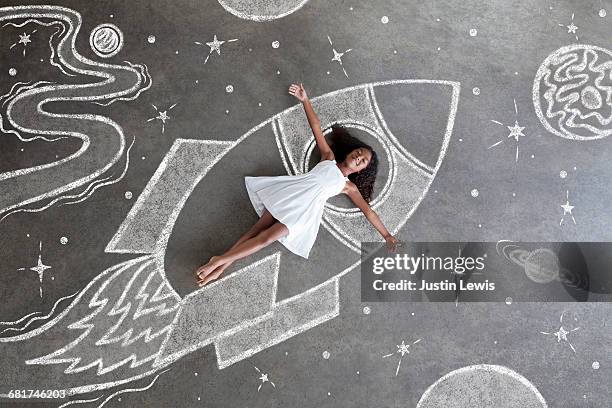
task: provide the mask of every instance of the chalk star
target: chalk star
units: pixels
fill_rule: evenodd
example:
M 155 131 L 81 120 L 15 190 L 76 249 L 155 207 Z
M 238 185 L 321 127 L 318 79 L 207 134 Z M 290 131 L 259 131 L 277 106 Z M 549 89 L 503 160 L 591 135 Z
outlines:
M 164 133 L 165 129 L 165 125 L 167 121 L 171 118 L 168 114 L 168 111 L 174 108 L 177 104 L 175 103 L 166 110 L 162 111 L 159 111 L 159 110 L 156 106 L 152 104 L 153 107 L 159 115 L 156 116 L 148 119 L 147 122 L 149 122 L 155 120 L 160 120 L 162 123 L 162 134 Z
M 514 126 L 507 126 L 507 127 L 510 131 L 510 135 L 509 133 L 508 138 L 513 138 L 518 142 L 519 137 L 525 136 L 523 132 L 523 130 L 526 128 L 519 126 L 517 119 L 515 122 Z
M 568 30 L 568 33 L 571 33 L 576 34 L 576 32 L 579 27 L 577 27 L 572 21 L 571 24 L 566 26 Z
M 19 44 L 23 44 L 23 54 L 25 57 L 27 45 L 32 42 L 31 38 L 30 38 L 33 33 L 37 32 L 37 28 L 29 34 L 28 35 L 25 31 L 23 34 L 19 34 L 19 40 L 11 45 L 9 48 L 10 50 Z
M 552 333 L 546 332 L 541 331 L 540 333 L 546 335 L 551 335 L 557 338 L 557 342 L 559 343 L 563 342 L 567 342 L 570 347 L 574 353 L 576 352 L 575 348 L 572 344 L 568 338 L 568 334 L 569 334 L 580 329 L 581 328 L 577 327 L 568 331 L 562 326 L 563 322 L 563 317 L 566 312 L 563 312 L 560 317 L 560 322 L 561 324 L 558 331 Z
M 209 42 L 205 42 L 205 43 L 210 49 L 208 54 L 205 59 L 204 64 L 206 64 L 210 56 L 213 52 L 216 52 L 219 56 L 221 53 L 221 45 L 222 45 L 227 42 L 231 42 L 238 41 L 238 39 L 224 40 L 218 40 L 216 33 L 213 37 L 213 40 Z M 195 44 L 200 45 L 204 45 L 200 42 L 195 42 Z
M 557 24 L 561 27 L 567 28 L 567 33 L 570 34 L 574 34 L 575 39 L 578 40 L 577 30 L 580 28 L 574 24 L 574 14 L 572 14 L 570 24 L 568 25 L 560 23 Z
M 25 32 L 21 35 L 19 40 L 18 43 L 22 43 L 25 47 L 28 43 L 31 43 L 30 34 L 26 34 Z
M 397 346 L 397 350 L 395 353 L 391 353 L 386 355 L 383 355 L 383 358 L 389 357 L 393 355 L 398 353 L 401 354 L 398 363 L 396 370 L 396 376 L 398 375 L 401 364 L 402 359 L 405 354 L 410 354 L 409 347 L 412 345 L 419 343 L 422 339 L 418 339 L 411 344 L 405 344 L 405 343 L 404 339 L 400 345 L 395 345 Z
M 502 126 L 506 126 L 510 132 L 508 135 L 506 140 L 512 138 L 516 141 L 516 145 L 515 162 L 518 162 L 519 150 L 519 138 L 526 136 L 522 131 L 526 128 L 520 126 L 517 119 L 518 115 L 518 110 L 515 98 L 514 100 L 515 118 L 515 124 L 512 126 L 507 126 L 500 122 L 495 120 L 491 120 L 492 122 Z M 501 140 L 488 147 L 488 150 L 503 143 L 505 140 Z
M 566 203 L 559 206 L 563 209 L 563 214 L 561 220 L 559 224 L 560 226 L 564 221 L 566 215 L 572 216 L 571 217 L 573 221 L 575 225 L 576 223 L 575 219 L 572 212 L 572 210 L 576 207 L 571 205 L 570 206 L 569 197 L 569 192 L 570 191 L 566 190 Z
M 332 47 L 333 57 L 330 62 L 338 62 L 342 69 L 344 74 L 348 79 L 348 75 L 343 65 L 342 57 L 347 53 L 351 51 L 352 51 L 352 49 L 348 49 L 343 52 L 338 52 L 333 46 L 332 40 L 328 35 L 327 37 L 329 42 Z
M 262 387 L 264 383 L 269 382 L 275 389 L 275 384 L 271 381 L 270 381 L 267 373 L 263 373 L 260 369 L 255 366 L 253 366 L 256 371 L 262 375 L 257 379 L 261 380 L 261 384 L 259 386 L 257 390 L 259 392 Z
M 31 270 L 35 272 L 37 272 L 40 284 L 39 292 L 40 294 L 41 299 L 42 297 L 42 284 L 44 273 L 47 269 L 51 269 L 52 267 L 44 264 L 42 261 L 42 241 L 39 241 L 39 253 L 38 258 L 37 265 L 33 266 L 28 269 Z M 18 270 L 26 270 L 25 266 L 24 268 L 18 268 Z

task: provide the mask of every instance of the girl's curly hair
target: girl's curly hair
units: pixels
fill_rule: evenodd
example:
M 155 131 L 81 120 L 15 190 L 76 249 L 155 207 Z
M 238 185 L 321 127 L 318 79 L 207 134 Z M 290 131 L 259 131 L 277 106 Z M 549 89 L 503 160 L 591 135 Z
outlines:
M 373 193 L 374 185 L 378 169 L 378 158 L 376 153 L 373 148 L 350 134 L 343 126 L 336 124 L 331 126 L 330 142 L 330 146 L 337 162 L 343 161 L 350 152 L 361 147 L 367 149 L 371 152 L 371 159 L 366 168 L 358 172 L 350 174 L 348 177 L 357 187 L 363 197 L 367 202 L 371 201 Z

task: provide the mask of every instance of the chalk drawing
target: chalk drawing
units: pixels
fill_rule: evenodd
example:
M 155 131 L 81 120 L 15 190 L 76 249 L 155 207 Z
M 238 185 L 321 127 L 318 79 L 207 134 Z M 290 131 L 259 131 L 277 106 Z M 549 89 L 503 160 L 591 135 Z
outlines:
M 490 149 L 499 145 L 503 143 L 508 139 L 515 139 L 516 145 L 515 162 L 518 162 L 519 154 L 519 138 L 526 136 L 522 131 L 526 128 L 520 126 L 517 119 L 518 115 L 518 110 L 516 102 L 516 98 L 514 100 L 515 122 L 513 126 L 507 126 L 500 122 L 495 120 L 490 121 L 501 126 L 505 126 L 510 132 L 506 138 L 499 141 L 488 147 Z
M 413 342 L 410 344 L 405 344 L 405 340 L 402 340 L 402 342 L 400 345 L 396 345 L 397 349 L 397 351 L 389 354 L 383 355 L 382 358 L 386 358 L 394 355 L 399 353 L 400 355 L 397 366 L 395 374 L 397 376 L 399 372 L 402 360 L 404 356 L 405 355 L 410 353 L 409 349 L 411 345 L 414 345 L 420 342 L 423 339 L 417 339 L 417 340 Z
M 258 386 L 257 391 L 259 392 L 265 383 L 267 382 L 274 388 L 276 388 L 275 383 L 270 380 L 269 378 L 269 374 L 265 373 L 262 372 L 258 367 L 254 366 L 253 366 L 256 371 L 260 374 L 260 377 L 257 379 L 261 381 L 261 384 Z
M 338 52 L 334 47 L 333 49 L 333 44 L 331 39 L 328 34 L 327 38 L 329 42 L 332 47 L 333 57 L 330 62 L 338 62 L 345 76 L 348 78 L 348 75 L 343 65 L 342 57 L 347 53 L 351 51 L 352 51 L 352 49 L 348 49 L 343 52 Z
M 157 114 L 157 116 L 152 117 L 148 119 L 147 118 L 147 122 L 150 122 L 154 120 L 158 120 L 161 122 L 162 126 L 162 135 L 165 131 L 165 125 L 167 121 L 171 118 L 168 114 L 168 112 L 174 108 L 177 104 L 178 103 L 175 103 L 165 110 L 161 111 L 158 109 L 156 105 L 152 104 L 152 106 L 155 110 Z
M 497 365 L 479 364 L 461 368 L 450 372 L 436 381 L 425 391 L 417 404 L 416 408 L 465 408 L 482 407 L 513 408 L 517 407 L 526 408 L 548 408 L 547 403 L 535 386 L 526 378 L 509 368 Z
M 237 17 L 244 19 L 260 22 L 268 21 L 281 18 L 291 14 L 300 9 L 309 0 L 218 0 L 225 10 Z
M 89 40 L 91 48 L 97 56 L 104 58 L 109 58 L 114 56 L 119 53 L 123 46 L 123 33 L 115 24 L 105 23 L 97 26 L 91 32 Z
M 43 281 L 44 273 L 47 269 L 51 269 L 52 267 L 44 264 L 42 261 L 42 241 L 39 241 L 39 251 L 37 265 L 29 268 L 18 268 L 19 271 L 22 271 L 28 269 L 33 271 L 37 273 L 39 280 L 40 285 L 39 290 L 40 296 L 42 299 L 43 289 Z
M 24 33 L 19 35 L 19 40 L 11 45 L 8 49 L 12 49 L 19 44 L 23 44 L 23 49 L 22 53 L 24 57 L 26 54 L 26 49 L 28 44 L 33 42 L 30 38 L 32 34 L 33 34 L 38 30 L 36 29 L 35 29 L 28 34 L 25 31 Z
M 26 322 L 22 327 L 11 327 L 1 330 L 0 334 L 10 331 L 20 332 L 26 329 L 33 323 L 39 320 L 44 320 L 50 318 L 54 314 L 57 307 L 63 300 L 70 299 L 74 297 L 79 292 L 75 292 L 74 294 L 59 298 L 54 304 L 51 310 L 48 314 L 42 316 L 38 316 L 34 317 Z M 24 320 L 34 314 L 41 314 L 41 312 L 34 312 L 16 321 L 12 322 L 0 322 L 0 326 L 5 325 L 14 325 Z
M 554 332 L 549 332 L 541 331 L 540 333 L 545 335 L 549 335 L 557 338 L 557 344 L 562 342 L 567 343 L 573 352 L 576 353 L 576 349 L 571 342 L 568 337 L 568 335 L 580 329 L 580 327 L 567 327 L 567 323 L 565 328 L 563 325 L 563 321 L 566 311 L 564 311 L 559 318 L 560 326 L 558 330 Z M 577 317 L 573 317 L 568 324 L 575 324 L 577 321 Z M 575 322 L 571 322 L 572 319 Z
M 546 129 L 553 134 L 568 139 L 584 141 L 603 138 L 612 135 L 612 50 L 590 45 L 577 44 L 563 47 L 550 54 L 541 64 L 535 76 L 533 87 L 533 102 L 537 116 Z
M 566 203 L 559 206 L 563 209 L 563 214 L 561 219 L 559 225 L 562 225 L 565 220 L 566 215 L 571 217 L 572 220 L 575 225 L 576 221 L 572 212 L 575 207 L 570 204 L 569 199 L 569 192 L 570 191 L 566 190 Z
M 215 34 L 212 41 L 208 42 L 205 42 L 205 45 L 207 45 L 210 49 L 204 60 L 204 64 L 206 64 L 210 56 L 213 52 L 216 52 L 218 56 L 219 55 L 221 54 L 221 45 L 222 45 L 227 42 L 228 43 L 238 41 L 238 39 L 223 40 L 219 40 L 217 39 L 217 35 Z M 204 45 L 200 42 L 196 41 L 195 44 L 200 46 Z
M 567 29 L 567 33 L 569 34 L 573 34 L 577 42 L 578 40 L 578 36 L 577 31 L 579 27 L 574 24 L 574 19 L 575 15 L 576 14 L 572 13 L 570 22 L 571 23 L 566 25 L 561 23 L 558 23 L 559 26 Z
M 359 267 L 360 259 L 327 280 L 292 297 L 277 302 L 276 297 L 281 255 L 278 251 L 181 298 L 167 281 L 164 263 L 167 244 L 179 214 L 195 187 L 228 152 L 247 138 L 268 137 L 270 129 L 275 134 L 280 156 L 289 175 L 305 171 L 312 148 L 312 135 L 300 105 L 296 105 L 260 123 L 233 142 L 205 140 L 177 139 L 149 181 L 106 248 L 105 252 L 135 254 L 136 258 L 111 266 L 98 275 L 81 291 L 67 308 L 45 324 L 26 333 L 0 338 L 3 343 L 24 341 L 41 343 L 30 347 L 40 355 L 27 358 L 18 373 L 24 383 L 30 383 L 36 365 L 67 365 L 63 372 L 76 375 L 48 379 L 71 395 L 110 388 L 151 375 L 193 351 L 210 344 L 215 346 L 218 367 L 222 369 L 331 319 L 339 314 L 339 278 Z M 424 197 L 444 157 L 452 131 L 459 95 L 459 84 L 454 82 L 423 80 L 396 80 L 349 87 L 312 99 L 326 130 L 333 123 L 341 123 L 366 129 L 381 142 L 391 164 L 387 183 L 372 205 L 396 234 Z M 387 87 L 409 87 L 414 84 L 450 88 L 451 98 L 444 135 L 438 135 L 436 148 L 440 151 L 435 163 L 427 164 L 414 157 L 390 131 L 375 100 L 375 90 Z M 357 208 L 344 209 L 328 206 L 325 227 L 350 248 L 358 248 L 360 240 L 374 240 L 372 229 Z M 44 334 L 49 330 L 60 331 L 75 338 L 61 348 L 44 343 Z
M 151 84 L 150 77 L 144 77 L 143 69 L 133 66 L 104 64 L 82 57 L 75 48 L 76 39 L 81 27 L 81 15 L 74 10 L 57 6 L 18 6 L 0 8 L 0 21 L 26 19 L 22 24 L 5 23 L 19 28 L 29 24 L 60 26 L 48 41 L 52 50 L 50 61 L 52 65 L 60 67 L 66 75 L 86 75 L 90 82 L 92 77 L 102 78 L 98 82 L 77 84 L 49 84 L 42 81 L 33 86 L 14 88 L 13 95 L 7 98 L 6 112 L 0 117 L 0 131 L 13 134 L 25 143 L 45 136 L 56 136 L 76 138 L 82 141 L 81 147 L 74 153 L 55 161 L 0 174 L 0 187 L 5 193 L 0 196 L 0 214 L 4 214 L 2 219 L 28 205 L 42 201 L 47 202 L 55 197 L 61 197 L 65 192 L 86 186 L 85 191 L 125 155 L 125 140 L 121 126 L 105 117 L 91 114 L 62 114 L 45 112 L 44 107 L 48 102 L 61 101 L 105 101 L 137 95 Z M 2 124 L 4 120 L 8 121 L 13 129 L 6 130 Z M 42 23 L 39 19 L 50 19 L 52 22 Z M 35 136 L 30 138 L 24 138 L 21 133 Z M 37 211 L 48 207 L 44 207 L 31 211 Z

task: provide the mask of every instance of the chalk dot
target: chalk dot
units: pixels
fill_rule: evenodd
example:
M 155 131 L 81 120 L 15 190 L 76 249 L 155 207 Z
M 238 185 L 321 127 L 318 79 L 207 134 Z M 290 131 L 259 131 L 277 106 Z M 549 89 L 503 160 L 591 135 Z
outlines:
M 178 56 L 179 52 L 178 49 L 177 51 L 176 49 L 175 54 L 177 54 Z
M 473 37 L 477 36 L 477 29 L 473 28 L 469 30 L 469 34 L 472 38 Z
M 356 370 L 356 374 L 359 375 L 360 373 L 359 369 L 357 372 Z
M 8 72 L 10 76 L 15 76 L 17 74 L 17 70 L 14 68 L 10 68 Z
M 202 398 L 198 396 L 197 400 L 198 399 L 199 402 L 201 399 Z
M 604 9 L 600 9 L 598 15 L 602 18 L 606 17 L 607 13 L 608 12 Z
M 128 200 L 132 198 L 132 196 L 133 196 L 131 191 L 126 191 L 124 195 L 127 200 L 128 198 Z
M 155 43 L 156 39 L 157 38 L 153 35 L 149 35 L 147 39 L 147 41 L 151 44 Z
M 578 169 L 577 168 L 575 165 L 573 168 L 574 171 Z
M 510 297 L 508 297 L 505 299 L 505 303 L 508 305 L 511 305 L 513 301 L 514 300 Z
M 198 373 L 196 372 L 193 373 L 195 374 L 193 375 L 198 376 Z
M 436 21 L 439 22 L 441 21 L 440 18 L 436 18 Z
M 230 111 L 229 110 L 225 110 L 225 114 L 229 114 Z
M 28 233 L 25 235 L 28 237 L 30 237 L 30 234 Z
M 487 258 L 488 254 L 486 253 L 482 256 L 485 258 Z
M 478 224 L 478 228 L 482 228 L 482 224 Z
M 533 154 L 532 153 L 531 158 L 535 158 L 535 155 Z
M 370 307 L 366 306 L 363 309 L 363 313 L 366 315 L 368 315 L 372 312 L 371 311 Z
M 329 396 L 331 396 L 331 393 L 329 392 L 326 394 Z
M 353 11 L 353 7 L 352 6 L 348 8 L 350 9 L 348 10 Z
M 516 193 L 513 192 L 512 195 L 514 197 L 516 197 Z
M 54 277 L 52 275 L 51 280 L 54 280 Z
M 280 70 L 277 70 L 276 74 L 277 72 L 277 75 L 280 75 L 281 71 L 280 73 Z
M 476 87 L 474 87 L 472 91 L 473 94 L 476 95 L 480 95 L 480 88 Z
M 397 54 L 397 50 L 393 50 L 393 53 L 396 54 Z
M 24 148 L 21 148 L 20 151 L 23 152 L 24 150 Z
M 195 80 L 195 83 L 198 84 L 199 82 L 199 80 Z
M 381 21 L 383 24 L 387 24 L 389 21 L 389 17 L 387 16 L 382 16 Z
M 414 316 L 416 314 L 413 312 L 411 312 L 411 315 Z
M 440 51 L 441 49 L 441 47 L 437 47 L 437 51 Z
M 286 352 L 285 350 L 285 356 L 289 355 L 288 354 L 287 350 Z
M 143 156 L 141 158 L 142 160 L 146 160 L 144 159 L 147 157 Z
M 565 179 L 567 176 L 567 171 L 563 170 L 561 170 L 559 174 L 560 178 Z
M 262 105 L 261 101 L 260 103 L 259 101 L 258 106 L 261 107 Z
M 280 44 L 281 43 L 277 40 L 273 41 L 271 45 L 272 45 L 272 48 L 277 49 L 279 48 Z
M 41 57 L 40 62 L 44 62 L 44 58 L 43 60 Z
M 233 85 L 230 84 L 226 86 L 225 89 L 227 93 L 231 93 L 235 90 L 234 89 Z
M 462 142 L 464 140 L 461 138 L 459 138 L 459 142 Z
M 68 238 L 64 236 L 63 235 L 60 239 L 60 243 L 63 245 L 66 245 L 68 242 Z
M 322 357 L 325 359 L 329 359 L 330 357 L 330 352 L 326 350 L 322 353 Z
M 471 192 L 471 196 L 475 198 L 479 196 L 479 192 L 478 189 L 472 189 Z
M 252 52 L 252 48 L 248 48 L 250 49 L 247 51 Z
M 330 71 L 326 71 L 326 74 L 329 75 L 330 75 Z
M 497 344 L 499 342 L 496 340 L 495 339 L 494 344 Z
M 114 15 L 112 14 L 109 15 L 110 18 L 114 18 Z
M 438 193 L 438 190 L 434 190 L 434 193 Z
M 592 367 L 594 370 L 598 370 L 600 367 L 600 363 L 598 361 L 594 361 L 592 364 Z

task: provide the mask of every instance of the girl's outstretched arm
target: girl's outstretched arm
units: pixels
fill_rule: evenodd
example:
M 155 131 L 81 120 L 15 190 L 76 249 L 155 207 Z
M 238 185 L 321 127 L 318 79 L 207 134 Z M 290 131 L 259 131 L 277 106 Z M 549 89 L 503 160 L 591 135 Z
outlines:
M 302 84 L 292 84 L 289 88 L 289 93 L 302 102 L 309 124 L 311 128 L 321 155 L 321 160 L 334 160 L 334 155 L 325 138 L 321 128 L 320 121 L 313 108 Z
M 399 241 L 389 232 L 380 219 L 378 215 L 369 205 L 362 196 L 357 187 L 353 182 L 348 181 L 343 191 L 343 193 L 347 194 L 351 200 L 364 214 L 368 220 L 381 235 L 382 235 L 386 242 L 388 247 L 391 251 L 395 251 Z

